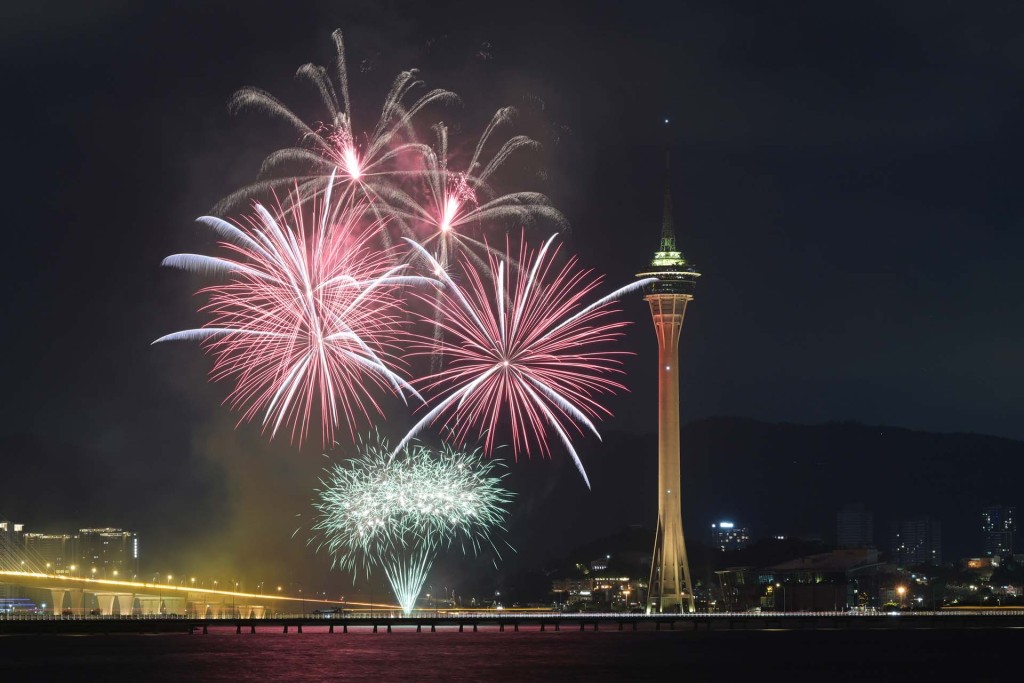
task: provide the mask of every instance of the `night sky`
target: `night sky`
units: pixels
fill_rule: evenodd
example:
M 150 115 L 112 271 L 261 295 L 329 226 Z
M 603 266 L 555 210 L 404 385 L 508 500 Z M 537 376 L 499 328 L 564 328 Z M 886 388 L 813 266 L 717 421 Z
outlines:
M 453 89 L 465 104 L 427 113 L 453 125 L 453 139 L 470 146 L 499 105 L 521 108 L 520 128 L 545 146 L 510 163 L 517 187 L 545 192 L 570 221 L 566 244 L 614 288 L 631 280 L 658 246 L 665 140 L 671 147 L 675 220 L 681 248 L 703 273 L 683 334 L 683 420 L 728 415 L 801 423 L 847 420 L 942 432 L 975 432 L 1024 440 L 1024 279 L 1021 275 L 1024 135 L 1024 7 L 1012 2 L 931 2 L 475 3 L 324 2 L 320 3 L 5 3 L 0 12 L 5 209 L 3 408 L 0 413 L 1 514 L 39 530 L 106 524 L 139 530 L 154 563 L 219 571 L 258 564 L 266 574 L 322 575 L 328 563 L 290 535 L 303 522 L 323 459 L 320 450 L 267 440 L 220 404 L 229 386 L 206 383 L 210 362 L 194 344 L 149 346 L 158 336 L 201 323 L 193 293 L 202 280 L 158 266 L 172 252 L 211 253 L 212 239 L 192 222 L 225 195 L 254 179 L 263 156 L 296 140 L 292 129 L 259 113 L 228 114 L 227 98 L 245 84 L 267 89 L 310 121 L 318 117 L 315 93 L 292 77 L 301 63 L 331 64 L 333 28 L 346 32 L 355 113 L 368 124 L 397 72 L 416 66 L 428 87 Z M 627 495 L 621 523 L 643 522 L 654 491 L 616 491 L 609 460 L 623 456 L 587 439 L 579 446 L 585 462 L 606 461 L 585 506 L 551 506 L 561 496 L 584 500 L 564 453 L 513 466 L 521 501 L 509 533 L 524 563 L 603 532 L 587 525 L 587 512 Z M 627 365 L 630 394 L 615 397 L 603 430 L 640 437 L 656 431 L 654 337 L 646 305 L 637 295 L 622 305 L 632 325 L 622 345 L 638 354 Z M 641 453 L 621 465 L 655 470 L 654 453 Z

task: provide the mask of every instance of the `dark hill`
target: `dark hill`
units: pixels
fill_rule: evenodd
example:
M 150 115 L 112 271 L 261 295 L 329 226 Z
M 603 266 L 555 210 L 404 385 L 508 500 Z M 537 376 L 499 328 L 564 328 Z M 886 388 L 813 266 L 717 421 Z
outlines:
M 944 553 L 948 558 L 981 553 L 980 509 L 990 503 L 1019 504 L 1024 480 L 1024 442 L 977 434 L 940 434 L 851 423 L 831 423 L 819 425 L 769 424 L 747 419 L 711 418 L 686 424 L 682 437 L 683 458 L 691 473 L 683 482 L 685 518 L 706 528 L 718 515 L 733 516 L 750 527 L 755 536 L 783 533 L 821 532 L 826 541 L 834 541 L 836 512 L 844 503 L 861 501 L 875 514 L 876 542 L 888 547 L 889 521 L 898 516 L 921 514 L 937 517 L 943 525 Z
M 980 508 L 993 502 L 1021 505 L 1024 476 L 1024 442 L 975 434 L 940 434 L 843 422 L 816 425 L 772 424 L 744 418 L 718 417 L 687 422 L 682 432 L 684 523 L 689 538 L 709 544 L 711 522 L 726 518 L 749 527 L 754 538 L 780 534 L 819 538 L 828 544 L 835 541 L 836 512 L 846 503 L 863 502 L 875 515 L 876 544 L 888 550 L 890 521 L 897 516 L 923 514 L 937 517 L 943 525 L 944 556 L 948 559 L 981 553 Z M 509 536 L 524 566 L 552 565 L 569 551 L 630 525 L 653 526 L 656 514 L 656 436 L 606 432 L 602 443 L 581 451 L 594 490 L 587 491 L 568 459 L 558 452 L 552 460 L 521 461 L 511 467 L 509 485 L 520 494 Z

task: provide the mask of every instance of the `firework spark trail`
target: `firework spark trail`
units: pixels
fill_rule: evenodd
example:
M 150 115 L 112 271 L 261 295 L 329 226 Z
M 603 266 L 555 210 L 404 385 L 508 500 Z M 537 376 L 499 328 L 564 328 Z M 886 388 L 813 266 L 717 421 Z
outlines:
M 418 444 L 407 443 L 393 453 L 386 440 L 378 436 L 360 440 L 357 457 L 327 467 L 314 508 L 320 513 L 312 529 L 317 538 L 317 550 L 326 549 L 332 556 L 332 565 L 357 575 L 361 569 L 368 574 L 373 567 L 381 566 L 406 614 L 411 611 L 429 572 L 437 552 L 458 543 L 463 552 L 478 553 L 485 543 L 495 550 L 491 533 L 503 527 L 507 511 L 505 507 L 514 495 L 500 486 L 503 476 L 493 474 L 501 461 L 485 460 L 479 452 L 468 453 L 445 446 L 437 452 Z
M 531 224 L 538 219 L 548 220 L 560 227 L 566 224 L 564 216 L 552 206 L 545 195 L 535 192 L 498 193 L 491 183 L 493 176 L 517 150 L 539 148 L 539 143 L 524 135 L 511 136 L 485 163 L 484 155 L 496 131 L 516 118 L 516 110 L 511 106 L 497 111 L 480 138 L 464 171 L 450 169 L 448 130 L 442 123 L 435 126 L 437 141 L 434 149 L 428 149 L 424 157 L 426 167 L 421 175 L 426 197 L 412 196 L 395 187 L 384 191 L 386 209 L 404 229 L 404 235 L 432 248 L 441 267 L 447 269 L 459 253 L 465 253 L 479 267 L 486 269 L 486 264 L 476 252 L 486 253 L 490 251 L 485 242 L 471 235 L 468 229 L 471 225 L 479 229 L 512 221 L 521 225 Z
M 523 227 L 543 218 L 561 228 L 567 224 L 564 217 L 543 194 L 535 192 L 498 193 L 492 183 L 492 177 L 518 150 L 538 148 L 540 144 L 525 135 L 515 135 L 506 140 L 487 162 L 485 156 L 495 132 L 515 119 L 516 111 L 512 106 L 497 111 L 480 138 L 464 171 L 451 170 L 450 163 L 448 129 L 443 123 L 436 126 L 437 144 L 424 155 L 425 169 L 421 175 L 422 188 L 412 196 L 395 185 L 381 190 L 382 208 L 399 228 L 401 237 L 413 239 L 432 250 L 437 263 L 436 271 L 448 270 L 460 254 L 469 259 L 479 270 L 488 271 L 486 259 L 492 252 L 482 234 L 488 229 L 501 229 L 513 223 Z M 431 356 L 430 373 L 439 372 L 443 358 L 442 341 L 443 329 L 436 317 L 433 326 L 435 341 Z M 436 292 L 431 307 L 440 314 L 440 293 Z
M 300 189 L 297 198 L 302 201 L 319 195 L 336 182 L 343 183 L 345 196 L 351 197 L 357 194 L 377 211 L 389 178 L 400 178 L 409 173 L 408 164 L 399 163 L 404 156 L 422 157 L 430 148 L 416 141 L 412 121 L 427 105 L 457 102 L 459 98 L 453 93 L 440 89 L 430 90 L 410 104 L 404 104 L 411 92 L 423 85 L 413 70 L 402 71 L 395 79 L 386 97 L 378 120 L 373 129 L 360 137 L 353 125 L 344 41 L 340 29 L 332 33 L 336 51 L 336 86 L 326 68 L 307 63 L 298 69 L 295 77 L 312 84 L 318 91 L 328 117 L 327 121 L 308 124 L 270 93 L 254 87 L 246 87 L 236 92 L 229 102 L 229 108 L 233 113 L 249 108 L 260 110 L 291 125 L 303 137 L 300 145 L 275 151 L 264 160 L 257 181 L 229 195 L 214 207 L 214 213 L 227 213 L 245 201 L 281 187 L 297 184 Z
M 226 400 L 247 422 L 263 412 L 263 425 L 273 438 L 283 423 L 291 425 L 291 440 L 303 441 L 315 412 L 319 413 L 324 444 L 331 443 L 335 431 L 344 419 L 353 435 L 358 415 L 368 418 L 368 405 L 383 414 L 371 389 L 389 390 L 405 400 L 408 395 L 420 398 L 416 390 L 391 368 L 402 310 L 397 291 L 401 286 L 436 282 L 428 278 L 405 274 L 406 266 L 392 266 L 392 254 L 371 249 L 367 243 L 374 231 L 361 228 L 364 206 L 350 207 L 339 215 L 332 208 L 330 186 L 322 202 L 314 202 L 312 226 L 304 224 L 303 207 L 295 202 L 272 213 L 261 205 L 238 227 L 211 216 L 198 219 L 221 237 L 229 258 L 184 254 L 168 257 L 163 264 L 205 274 L 227 275 L 228 282 L 200 290 L 210 297 L 203 309 L 214 316 L 206 326 L 167 335 L 155 341 L 198 340 L 217 358 L 211 375 L 214 380 L 234 379 L 236 385 Z
M 489 280 L 463 259 L 462 267 L 467 287 L 459 287 L 425 248 L 409 240 L 412 247 L 445 284 L 438 298 L 443 311 L 439 321 L 444 333 L 440 345 L 449 366 L 420 380 L 435 403 L 399 444 L 396 451 L 430 424 L 441 419 L 454 442 L 462 443 L 475 427 L 484 441 L 484 453 L 492 452 L 502 420 L 508 420 L 514 452 L 524 451 L 529 455 L 532 446 L 550 456 L 547 438 L 549 428 L 559 437 L 589 487 L 589 481 L 569 435 L 569 425 L 581 434 L 584 427 L 600 438 L 593 420 L 610 413 L 595 397 L 626 388 L 609 376 L 622 373 L 618 357 L 627 352 L 601 350 L 601 345 L 616 340 L 627 323 L 613 320 L 610 304 L 619 297 L 653 282 L 653 278 L 636 281 L 590 304 L 583 303 L 602 281 L 575 267 L 575 258 L 558 270 L 552 265 L 559 248 L 549 254 L 552 236 L 535 256 L 527 251 L 525 237 L 521 243 L 517 270 L 507 266 L 506 260 L 490 255 Z M 436 339 L 419 338 L 414 354 L 435 354 Z M 434 297 L 419 297 L 433 304 Z

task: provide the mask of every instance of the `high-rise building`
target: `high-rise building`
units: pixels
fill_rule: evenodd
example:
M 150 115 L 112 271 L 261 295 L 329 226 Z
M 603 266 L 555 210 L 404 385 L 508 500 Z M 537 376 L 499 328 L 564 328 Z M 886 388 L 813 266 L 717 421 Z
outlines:
M 744 527 L 740 527 L 729 521 L 720 521 L 711 525 L 712 529 L 712 545 L 723 551 L 729 551 L 741 549 L 746 546 L 750 538 L 748 529 Z
M 986 556 L 1001 556 L 1014 554 L 1014 538 L 1016 529 L 1015 518 L 1016 509 L 1012 506 L 991 505 L 984 508 L 982 512 L 983 551 Z
M 919 516 L 893 521 L 891 527 L 891 548 L 893 562 L 902 568 L 917 565 L 938 565 L 942 563 L 941 546 L 941 525 L 939 521 L 926 516 Z
M 77 551 L 77 535 L 67 534 L 25 533 L 23 539 L 26 556 L 34 559 L 37 565 L 41 565 L 46 573 L 57 574 L 70 574 L 72 565 L 77 567 L 78 560 Z
M 647 612 L 683 611 L 685 605 L 689 612 L 695 611 L 693 585 L 687 558 L 681 513 L 680 494 L 681 472 L 680 460 L 679 377 L 679 342 L 687 305 L 694 298 L 693 293 L 699 273 L 677 249 L 668 179 L 668 156 L 666 152 L 666 179 L 660 245 L 648 267 L 638 274 L 637 278 L 658 278 L 645 288 L 645 299 L 650 305 L 658 342 L 659 410 L 659 467 L 658 516 L 647 604 Z
M 94 529 L 80 529 L 78 535 L 78 553 L 83 575 L 87 572 L 109 577 L 116 575 L 130 575 L 138 573 L 139 545 L 137 533 L 114 528 L 96 528 Z
M 22 558 L 20 551 L 22 544 L 22 537 L 24 533 L 24 524 L 7 521 L 0 521 L 0 570 L 18 570 Z
M 837 547 L 842 548 L 875 548 L 874 533 L 874 518 L 871 512 L 866 511 L 863 503 L 846 504 L 837 514 Z

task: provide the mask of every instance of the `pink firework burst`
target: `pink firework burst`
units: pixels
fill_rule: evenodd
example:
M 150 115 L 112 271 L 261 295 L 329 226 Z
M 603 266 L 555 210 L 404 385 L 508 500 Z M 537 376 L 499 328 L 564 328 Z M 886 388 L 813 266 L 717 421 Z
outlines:
M 449 148 L 448 128 L 441 123 L 434 127 L 437 138 L 433 148 L 426 149 L 423 156 L 425 167 L 418 175 L 423 184 L 413 196 L 398 188 L 380 191 L 385 201 L 379 208 L 393 218 L 405 237 L 410 237 L 430 249 L 443 269 L 455 263 L 458 255 L 470 258 L 476 267 L 486 271 L 488 263 L 478 254 L 490 251 L 480 232 L 510 224 L 529 225 L 540 219 L 564 226 L 565 219 L 544 194 L 533 192 L 500 193 L 491 183 L 508 159 L 520 151 L 539 147 L 538 143 L 525 135 L 514 135 L 495 149 L 494 138 L 498 131 L 515 120 L 517 113 L 512 106 L 498 110 L 487 126 L 462 171 L 450 167 L 454 160 Z
M 586 301 L 602 281 L 576 266 L 575 258 L 560 269 L 553 265 L 559 249 L 550 250 L 554 236 L 535 254 L 529 253 L 523 238 L 517 263 L 489 252 L 489 273 L 485 278 L 465 257 L 460 261 L 467 287 L 458 286 L 424 247 L 407 240 L 444 283 L 439 297 L 420 296 L 424 302 L 441 307 L 437 323 L 443 331 L 439 339 L 422 337 L 417 343 L 417 355 L 443 353 L 447 367 L 421 380 L 435 403 L 398 445 L 398 449 L 428 425 L 440 420 L 456 440 L 463 441 L 473 430 L 484 439 L 484 452 L 492 453 L 500 424 L 509 425 L 514 452 L 537 450 L 549 456 L 548 433 L 554 432 L 570 454 L 589 488 L 587 474 L 572 444 L 570 432 L 590 431 L 601 437 L 592 421 L 610 413 L 597 398 L 626 388 L 613 377 L 621 372 L 619 358 L 625 351 L 606 350 L 606 344 L 618 339 L 626 323 L 615 318 L 613 300 L 654 280 L 639 280 L 587 305 Z
M 202 309 L 213 316 L 204 327 L 173 333 L 154 341 L 199 340 L 216 359 L 211 375 L 214 380 L 231 379 L 236 383 L 226 402 L 242 413 L 242 420 L 251 421 L 261 414 L 264 429 L 273 437 L 284 424 L 290 426 L 292 440 L 302 442 L 314 417 L 319 416 L 324 444 L 333 441 L 334 432 L 344 419 L 353 435 L 358 416 L 368 417 L 369 406 L 383 414 L 373 394 L 380 388 L 406 398 L 406 394 L 420 397 L 413 387 L 392 370 L 394 345 L 402 312 L 397 290 L 404 285 L 435 282 L 426 278 L 403 274 L 406 266 L 394 266 L 393 254 L 369 247 L 376 225 L 363 226 L 364 205 L 337 210 L 331 203 L 329 183 L 323 202 L 313 202 L 311 226 L 304 223 L 302 207 L 294 201 L 272 213 L 261 205 L 238 227 L 209 215 L 198 219 L 222 237 L 221 245 L 229 255 L 223 258 L 184 253 L 166 258 L 163 264 L 201 273 L 226 275 L 227 281 L 201 290 L 210 300 Z
M 429 150 L 415 139 L 413 122 L 422 110 L 432 105 L 459 102 L 456 94 L 440 89 L 429 90 L 414 100 L 413 95 L 424 85 L 413 69 L 398 74 L 386 96 L 376 123 L 361 134 L 354 122 L 349 90 L 349 75 L 342 32 L 337 30 L 332 33 L 336 56 L 333 73 L 324 67 L 310 63 L 299 67 L 296 77 L 312 86 L 319 95 L 323 106 L 323 120 L 311 124 L 305 121 L 280 100 L 260 88 L 244 87 L 232 96 L 228 107 L 234 112 L 251 109 L 264 112 L 291 125 L 301 137 L 300 144 L 272 152 L 264 161 L 257 181 L 238 190 L 219 202 L 213 211 L 220 213 L 232 211 L 242 202 L 278 189 L 297 185 L 296 198 L 303 201 L 324 194 L 328 182 L 342 185 L 342 192 L 376 205 L 386 200 L 379 194 L 389 192 L 390 183 L 410 174 L 408 160 L 420 157 Z

